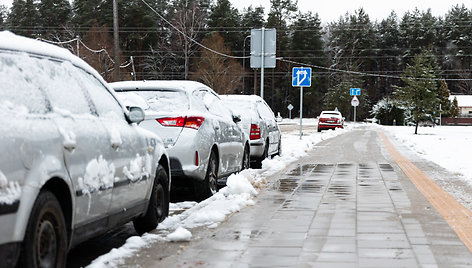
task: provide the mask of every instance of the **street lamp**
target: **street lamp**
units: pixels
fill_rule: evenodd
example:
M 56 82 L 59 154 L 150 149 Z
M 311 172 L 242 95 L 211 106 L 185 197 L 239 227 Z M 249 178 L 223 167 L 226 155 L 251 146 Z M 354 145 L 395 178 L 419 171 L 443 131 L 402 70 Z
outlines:
M 250 35 L 249 35 L 245 37 L 243 44 L 243 82 L 242 91 L 244 95 L 245 93 L 245 60 L 246 62 L 245 54 L 245 47 L 246 39 L 250 37 Z

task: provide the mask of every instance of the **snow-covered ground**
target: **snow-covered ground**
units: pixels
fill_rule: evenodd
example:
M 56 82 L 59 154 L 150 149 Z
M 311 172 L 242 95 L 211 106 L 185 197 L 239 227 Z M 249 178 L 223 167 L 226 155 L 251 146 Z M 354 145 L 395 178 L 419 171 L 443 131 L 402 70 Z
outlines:
M 452 126 L 428 127 L 419 127 L 417 136 L 414 133 L 414 127 L 398 126 L 382 126 L 382 129 L 391 133 L 394 138 L 412 150 L 418 153 L 424 158 L 435 163 L 456 174 L 462 176 L 463 179 L 472 185 L 472 163 L 471 159 L 472 147 L 472 127 L 464 126 Z
M 172 203 L 170 207 L 171 215 L 158 226 L 156 232 L 130 237 L 123 246 L 99 257 L 87 267 L 115 267 L 120 265 L 126 257 L 130 257 L 138 250 L 158 241 L 172 242 L 177 241 L 188 241 L 192 239 L 191 228 L 201 227 L 215 228 L 229 216 L 247 206 L 254 205 L 258 194 L 267 184 L 266 178 L 286 168 L 289 164 L 306 155 L 309 150 L 313 149 L 315 144 L 351 130 L 350 124 L 343 129 L 324 131 L 320 133 L 316 133 L 316 121 L 312 119 L 303 119 L 303 125 L 309 127 L 304 130 L 302 141 L 299 137 L 298 125 L 299 119 L 285 120 L 280 124 L 294 125 L 293 130 L 282 134 L 282 154 L 272 159 L 264 159 L 261 170 L 251 169 L 245 170 L 237 174 L 231 175 L 227 180 L 227 186 L 211 197 L 199 203 L 191 202 Z

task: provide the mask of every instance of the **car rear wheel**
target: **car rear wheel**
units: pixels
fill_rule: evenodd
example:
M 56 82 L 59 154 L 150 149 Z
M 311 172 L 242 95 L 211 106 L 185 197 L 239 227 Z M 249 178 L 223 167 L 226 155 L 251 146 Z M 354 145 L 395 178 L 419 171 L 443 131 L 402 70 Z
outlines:
M 209 162 L 208 163 L 207 172 L 205 178 L 203 182 L 195 182 L 195 194 L 198 201 L 201 201 L 213 195 L 218 191 L 217 180 L 217 172 L 218 162 L 216 156 L 216 154 L 212 151 L 210 154 Z
M 41 191 L 34 204 L 27 227 L 23 244 L 20 260 L 20 266 L 25 267 L 65 267 L 67 254 L 67 233 L 64 216 L 60 205 L 54 194 L 48 191 Z
M 156 172 L 156 176 L 153 187 L 147 210 L 143 217 L 136 218 L 133 222 L 134 227 L 137 233 L 141 235 L 146 232 L 148 232 L 156 228 L 158 224 L 164 220 L 168 216 L 169 210 L 169 200 L 170 200 L 168 188 L 168 175 L 162 165 L 159 165 Z

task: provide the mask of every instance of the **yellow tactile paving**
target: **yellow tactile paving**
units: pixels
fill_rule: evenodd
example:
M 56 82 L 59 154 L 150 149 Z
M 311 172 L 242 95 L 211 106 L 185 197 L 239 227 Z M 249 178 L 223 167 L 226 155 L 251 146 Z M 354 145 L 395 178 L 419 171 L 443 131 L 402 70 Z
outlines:
M 440 187 L 423 172 L 402 155 L 389 140 L 383 132 L 379 132 L 389 153 L 398 165 L 422 194 L 426 197 L 432 205 L 441 215 L 456 233 L 462 241 L 469 249 L 472 253 L 472 212 L 466 208 Z

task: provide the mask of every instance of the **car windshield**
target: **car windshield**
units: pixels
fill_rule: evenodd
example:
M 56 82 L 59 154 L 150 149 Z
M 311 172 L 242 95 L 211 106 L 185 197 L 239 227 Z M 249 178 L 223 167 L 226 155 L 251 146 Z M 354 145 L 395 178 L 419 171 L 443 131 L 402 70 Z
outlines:
M 184 91 L 179 91 L 163 89 L 161 90 L 157 89 L 148 90 L 144 89 L 139 91 L 131 91 L 144 98 L 149 106 L 148 109 L 155 111 L 184 111 L 189 110 L 189 101 L 187 96 Z
M 237 111 L 246 111 L 252 109 L 252 103 L 248 101 L 234 100 L 233 100 L 225 98 L 223 100 L 232 110 Z
M 320 115 L 323 116 L 327 116 L 325 117 L 334 116 L 339 117 L 340 115 L 339 113 L 331 112 L 324 112 Z

